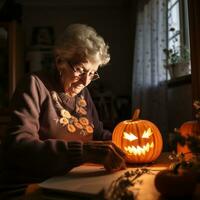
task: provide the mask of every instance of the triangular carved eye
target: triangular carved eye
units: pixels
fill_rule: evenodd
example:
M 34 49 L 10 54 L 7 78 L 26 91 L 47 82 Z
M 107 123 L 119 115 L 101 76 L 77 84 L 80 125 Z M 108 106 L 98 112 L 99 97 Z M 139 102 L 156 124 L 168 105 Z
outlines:
M 142 136 L 142 138 L 149 138 L 153 133 L 151 129 L 149 128 L 146 130 L 145 130 Z
M 123 135 L 124 135 L 123 138 L 130 141 L 134 141 L 134 140 L 138 139 L 138 137 L 131 133 L 124 132 Z

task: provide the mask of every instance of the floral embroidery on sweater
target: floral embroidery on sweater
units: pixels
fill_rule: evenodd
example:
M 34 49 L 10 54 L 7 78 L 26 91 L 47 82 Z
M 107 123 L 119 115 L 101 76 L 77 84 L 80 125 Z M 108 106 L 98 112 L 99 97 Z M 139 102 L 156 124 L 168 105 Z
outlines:
M 69 110 L 64 107 L 61 102 L 64 102 L 66 97 L 66 95 L 64 93 L 60 95 L 57 92 L 53 91 L 52 90 L 51 94 L 55 107 L 60 117 L 58 121 L 60 125 L 64 126 L 68 130 L 65 132 L 70 133 L 76 133 L 78 130 L 79 134 L 86 136 L 92 134 L 94 130 L 94 126 L 89 120 L 87 117 L 87 103 L 83 95 L 77 95 L 76 97 L 75 104 L 75 108 L 74 112 L 70 113 Z

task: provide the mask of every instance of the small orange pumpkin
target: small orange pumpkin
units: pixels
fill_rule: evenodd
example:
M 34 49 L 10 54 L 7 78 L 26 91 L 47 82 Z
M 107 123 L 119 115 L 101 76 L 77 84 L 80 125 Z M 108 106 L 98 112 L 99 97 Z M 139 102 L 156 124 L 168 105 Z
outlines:
M 200 125 L 199 121 L 195 120 L 197 121 L 188 121 L 182 124 L 179 130 L 180 135 L 186 138 L 189 136 L 199 136 L 200 134 Z M 177 153 L 187 153 L 191 152 L 191 151 L 186 144 L 183 146 L 179 144 L 181 143 L 178 143 L 177 146 Z M 192 154 L 185 154 L 186 158 L 188 158 L 188 159 L 192 157 Z
M 126 156 L 126 161 L 130 163 L 148 163 L 153 161 L 157 159 L 160 154 L 162 150 L 163 143 L 161 134 L 158 128 L 151 122 L 147 120 L 143 120 L 139 119 L 140 110 L 138 108 L 134 113 L 133 118 L 130 120 L 126 120 L 119 123 L 115 128 L 113 132 L 112 140 L 119 148 L 125 152 Z

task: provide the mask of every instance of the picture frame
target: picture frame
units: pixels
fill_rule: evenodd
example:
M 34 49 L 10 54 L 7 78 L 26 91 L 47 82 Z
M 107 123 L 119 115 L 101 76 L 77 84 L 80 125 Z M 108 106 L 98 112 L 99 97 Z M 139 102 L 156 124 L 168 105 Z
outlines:
M 27 71 L 31 72 L 38 71 L 42 69 L 47 69 L 47 70 L 51 68 L 53 56 L 52 52 L 54 41 L 54 31 L 53 27 L 49 26 L 39 26 L 37 27 L 33 27 L 31 42 L 31 45 L 26 57 L 27 65 Z
M 49 26 L 42 26 L 38 27 L 33 27 L 32 36 L 31 46 L 32 45 L 47 45 L 47 46 L 55 44 L 54 43 L 54 31 L 53 27 Z

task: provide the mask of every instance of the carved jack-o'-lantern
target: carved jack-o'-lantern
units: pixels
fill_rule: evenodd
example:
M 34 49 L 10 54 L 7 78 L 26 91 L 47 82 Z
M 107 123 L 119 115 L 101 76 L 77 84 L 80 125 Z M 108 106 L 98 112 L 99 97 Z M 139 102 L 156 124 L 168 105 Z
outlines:
M 162 150 L 163 143 L 162 141 L 162 137 L 159 130 L 158 129 L 153 123 L 147 120 L 142 120 L 138 119 L 140 111 L 141 110 L 137 109 L 134 114 L 132 120 L 126 120 L 119 123 L 115 128 L 113 132 L 113 134 L 112 141 L 121 149 L 126 153 L 126 161 L 130 163 L 146 163 L 151 162 L 158 158 Z

